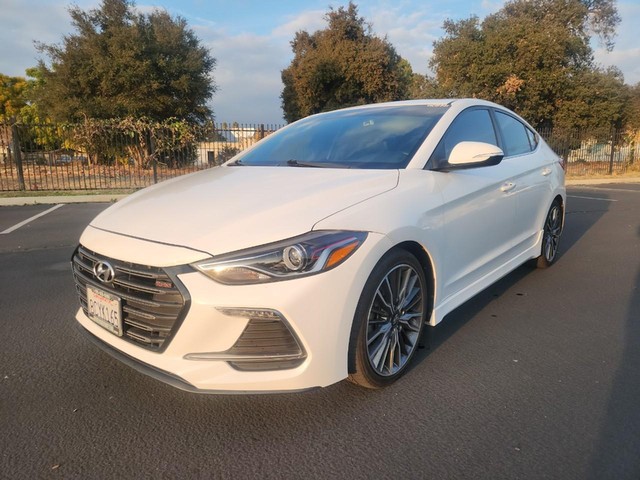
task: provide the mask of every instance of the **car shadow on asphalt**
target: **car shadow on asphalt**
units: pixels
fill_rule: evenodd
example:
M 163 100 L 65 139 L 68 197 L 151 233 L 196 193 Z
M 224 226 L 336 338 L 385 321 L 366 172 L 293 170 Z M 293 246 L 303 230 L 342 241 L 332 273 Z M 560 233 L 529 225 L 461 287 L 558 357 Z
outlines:
M 416 354 L 408 370 L 409 371 L 417 367 L 433 352 L 442 345 L 469 321 L 478 316 L 489 304 L 502 296 L 526 277 L 536 270 L 534 262 L 527 262 L 516 269 L 451 312 L 435 327 L 425 327 L 421 348 Z M 599 200 L 578 199 L 574 201 L 568 198 L 565 216 L 565 224 L 559 247 L 557 262 L 574 247 L 580 240 L 600 219 L 609 209 L 609 197 L 599 193 Z
M 620 334 L 624 343 L 617 370 L 613 379 L 605 413 L 602 422 L 598 438 L 595 442 L 588 476 L 588 480 L 598 480 L 604 478 L 640 478 L 640 454 L 638 450 L 640 443 L 640 268 L 636 275 L 634 283 L 630 288 L 631 292 L 624 329 Z M 637 235 L 640 240 L 640 226 L 637 227 Z

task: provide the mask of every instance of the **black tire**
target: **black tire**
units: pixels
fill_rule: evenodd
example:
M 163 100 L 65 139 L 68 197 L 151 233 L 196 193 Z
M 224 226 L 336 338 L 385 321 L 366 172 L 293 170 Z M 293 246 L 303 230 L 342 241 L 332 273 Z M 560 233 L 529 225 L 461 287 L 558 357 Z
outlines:
M 536 258 L 536 264 L 537 268 L 547 268 L 555 262 L 557 257 L 559 241 L 563 228 L 563 215 L 561 202 L 556 199 L 551 206 L 549 211 L 545 219 L 543 230 L 543 235 L 540 256 Z
M 426 318 L 429 303 L 428 286 L 423 269 L 416 257 L 404 250 L 390 250 L 375 267 L 365 285 L 357 306 L 351 333 L 349 349 L 349 381 L 367 388 L 381 388 L 394 382 L 404 374 L 418 348 Z

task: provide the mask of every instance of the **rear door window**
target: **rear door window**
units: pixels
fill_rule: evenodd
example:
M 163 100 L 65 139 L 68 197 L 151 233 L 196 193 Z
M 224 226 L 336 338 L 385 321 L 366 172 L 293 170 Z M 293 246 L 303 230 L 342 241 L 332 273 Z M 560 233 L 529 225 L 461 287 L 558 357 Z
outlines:
M 519 155 L 531 152 L 536 147 L 531 144 L 527 127 L 518 120 L 511 116 L 495 110 L 496 120 L 502 136 L 503 144 L 503 149 L 506 156 L 510 156 Z

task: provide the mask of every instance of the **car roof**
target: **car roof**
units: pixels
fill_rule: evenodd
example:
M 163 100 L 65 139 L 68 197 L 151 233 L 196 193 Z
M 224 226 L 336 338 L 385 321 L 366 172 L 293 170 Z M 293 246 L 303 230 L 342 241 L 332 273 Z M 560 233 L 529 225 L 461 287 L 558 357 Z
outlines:
M 385 107 L 414 106 L 441 107 L 449 107 L 455 105 L 461 109 L 471 106 L 481 105 L 501 108 L 505 108 L 498 104 L 485 100 L 473 98 L 446 98 L 444 99 L 421 99 L 386 102 L 355 106 L 343 109 L 341 110 L 354 110 Z

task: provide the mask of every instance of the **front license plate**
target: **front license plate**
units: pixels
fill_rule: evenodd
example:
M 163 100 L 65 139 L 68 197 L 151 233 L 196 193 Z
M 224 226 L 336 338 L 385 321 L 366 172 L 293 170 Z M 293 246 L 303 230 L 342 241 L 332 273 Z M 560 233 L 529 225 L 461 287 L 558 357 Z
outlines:
M 89 318 L 99 325 L 118 336 L 123 336 L 122 318 L 121 299 L 111 294 L 87 285 L 87 296 L 88 314 Z

